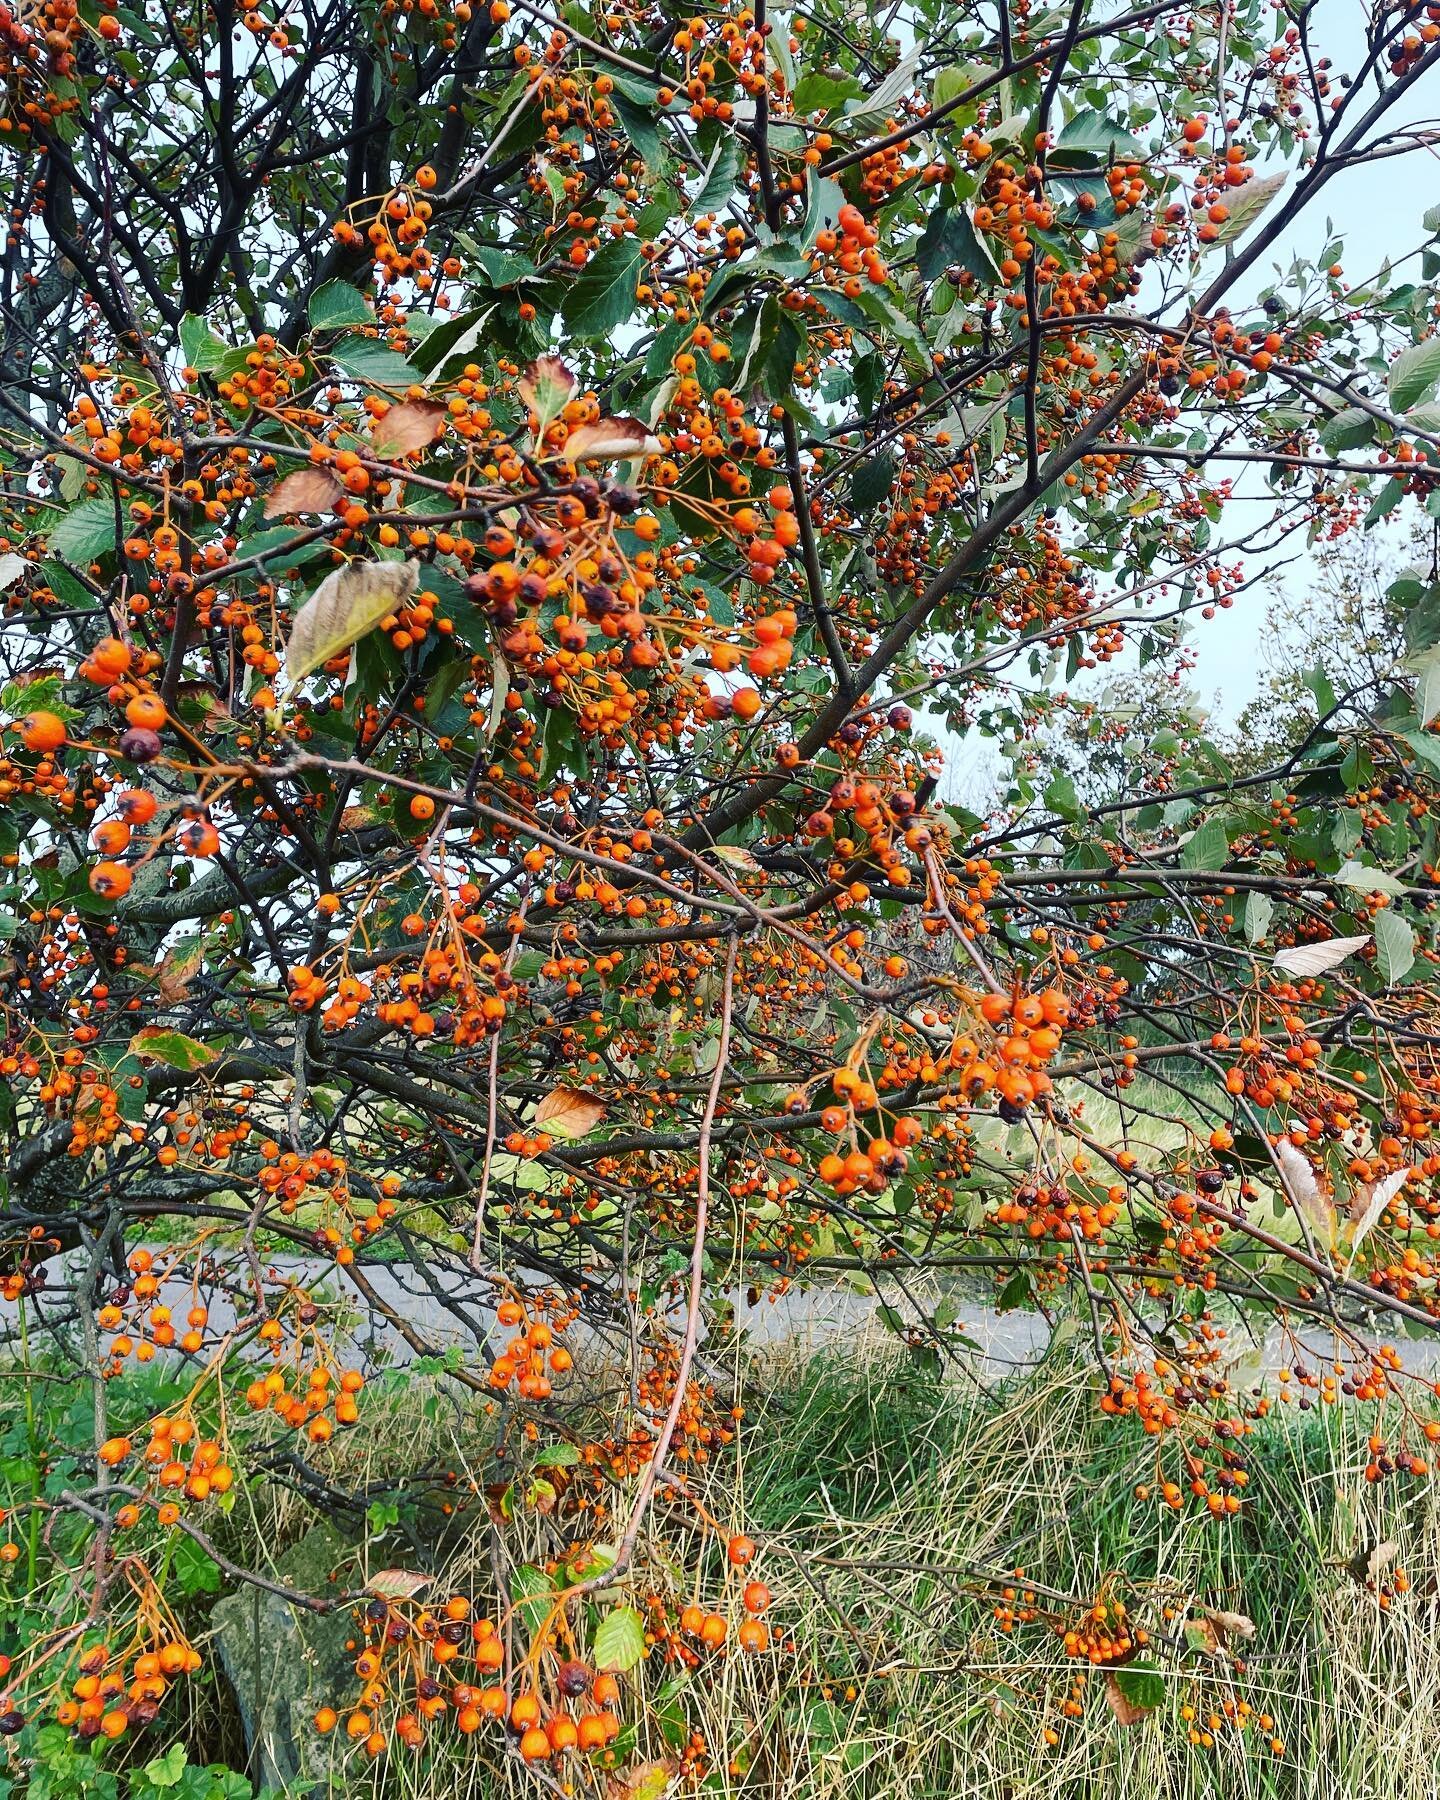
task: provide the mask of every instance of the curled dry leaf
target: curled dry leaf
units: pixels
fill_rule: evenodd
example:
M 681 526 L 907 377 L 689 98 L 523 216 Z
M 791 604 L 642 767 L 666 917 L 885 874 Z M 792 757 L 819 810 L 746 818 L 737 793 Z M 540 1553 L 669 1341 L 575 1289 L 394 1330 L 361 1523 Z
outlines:
M 403 456 L 426 448 L 443 432 L 448 416 L 447 409 L 439 403 L 426 400 L 407 400 L 392 406 L 374 425 L 371 436 L 373 450 L 379 456 L 389 458 Z
M 430 1578 L 414 1572 L 397 1569 L 388 1569 L 374 1573 L 366 1583 L 365 1591 L 381 1599 L 391 1601 L 411 1599 L 430 1584 Z
M 520 396 L 527 408 L 536 415 L 538 427 L 536 438 L 541 438 L 550 424 L 556 419 L 575 390 L 575 377 L 559 356 L 545 355 L 533 362 L 517 384 Z
M 633 417 L 621 416 L 602 419 L 576 427 L 569 435 L 561 453 L 567 461 L 618 460 L 659 454 L 663 447 L 646 425 Z
M 330 510 L 343 491 L 339 483 L 329 470 L 314 465 L 297 469 L 285 477 L 272 489 L 265 502 L 264 517 L 270 519 L 302 513 L 324 513 Z
M 1333 1203 L 1313 1165 L 1287 1138 L 1281 1137 L 1275 1148 L 1285 1190 L 1295 1209 L 1314 1227 L 1321 1231 L 1328 1242 L 1335 1222 L 1335 1212 Z
M 1411 1171 L 1408 1166 L 1392 1172 L 1377 1183 L 1360 1185 L 1352 1199 L 1349 1212 L 1353 1227 L 1351 1242 L 1352 1253 L 1358 1250 L 1387 1207 L 1401 1191 Z
M 570 1087 L 559 1086 L 543 1097 L 537 1107 L 532 1122 L 534 1127 L 560 1139 L 573 1139 L 583 1137 L 605 1117 L 606 1107 L 592 1096 Z
M 157 990 L 160 997 L 166 1004 L 174 1004 L 187 998 L 191 981 L 198 972 L 202 962 L 202 941 L 199 934 L 194 934 L 172 947 L 155 970 Z
M 1301 945 L 1283 950 L 1274 957 L 1272 966 L 1285 973 L 1304 979 L 1321 975 L 1335 968 L 1352 954 L 1366 946 L 1371 940 L 1371 933 L 1332 939 L 1321 943 Z
M 1375 1580 L 1399 1553 L 1399 1544 L 1390 1540 L 1380 1540 L 1362 1546 L 1345 1564 L 1348 1573 L 1362 1586 Z
M 408 562 L 355 562 L 331 573 L 297 613 L 291 631 L 286 656 L 289 687 L 367 634 L 385 618 L 405 604 L 418 586 L 419 564 Z
M 1232 1638 L 1248 1640 L 1255 1636 L 1256 1628 L 1254 1621 L 1246 1615 L 1235 1612 L 1206 1608 L 1204 1614 L 1205 1619 L 1218 1634 L 1222 1642 Z

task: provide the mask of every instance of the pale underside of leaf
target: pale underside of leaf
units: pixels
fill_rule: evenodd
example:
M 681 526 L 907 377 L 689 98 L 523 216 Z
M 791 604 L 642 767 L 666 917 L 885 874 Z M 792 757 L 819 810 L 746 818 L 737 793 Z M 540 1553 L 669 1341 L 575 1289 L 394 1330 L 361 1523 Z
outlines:
M 602 419 L 575 427 L 559 454 L 571 462 L 624 459 L 660 454 L 663 446 L 646 425 L 633 417 L 622 416 Z
M 1276 1159 L 1280 1169 L 1285 1190 L 1295 1209 L 1314 1227 L 1323 1232 L 1327 1240 L 1333 1227 L 1335 1216 L 1334 1206 L 1313 1165 L 1287 1138 L 1281 1137 L 1275 1147 Z
M 292 626 L 286 657 L 288 680 L 291 690 L 307 674 L 351 646 L 407 601 L 419 584 L 419 564 L 408 562 L 355 562 L 331 573 L 298 612 Z
M 1356 936 L 1331 939 L 1321 943 L 1302 945 L 1280 951 L 1273 959 L 1273 966 L 1283 972 L 1303 979 L 1321 975 L 1337 967 L 1351 955 L 1363 948 L 1371 941 L 1369 933 Z
M 1386 1209 L 1399 1194 L 1411 1172 L 1409 1166 L 1392 1172 L 1374 1184 L 1362 1184 L 1353 1196 L 1349 1211 L 1353 1225 L 1352 1240 L 1352 1254 L 1357 1252 Z
M 387 458 L 404 456 L 428 447 L 443 431 L 449 415 L 446 407 L 440 403 L 426 400 L 406 400 L 391 407 L 376 423 L 371 433 L 372 445 L 376 455 Z
M 383 1600 L 404 1600 L 412 1598 L 430 1584 L 430 1578 L 410 1571 L 395 1569 L 387 1569 L 374 1573 L 366 1583 L 366 1591 Z
M 566 1086 L 559 1086 L 543 1097 L 537 1106 L 532 1122 L 534 1127 L 561 1139 L 572 1139 L 584 1136 L 605 1117 L 605 1105 L 590 1095 Z
M 269 519 L 303 513 L 328 513 L 342 492 L 340 484 L 329 470 L 314 466 L 308 466 L 294 471 L 283 478 L 267 496 L 264 507 L 264 518 Z

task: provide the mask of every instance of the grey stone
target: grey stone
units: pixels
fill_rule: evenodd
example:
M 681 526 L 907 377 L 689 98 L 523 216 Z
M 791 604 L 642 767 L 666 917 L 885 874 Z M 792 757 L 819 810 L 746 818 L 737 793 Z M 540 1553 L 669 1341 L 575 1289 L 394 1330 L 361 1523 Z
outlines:
M 254 1782 L 288 1793 L 308 1790 L 313 1797 L 343 1793 L 347 1786 L 338 1764 L 350 1744 L 343 1731 L 322 1737 L 314 1728 L 313 1715 L 326 1702 L 340 1709 L 356 1688 L 352 1653 L 344 1648 L 355 1630 L 348 1609 L 328 1614 L 314 1614 L 258 1589 L 244 1588 L 218 1602 L 211 1613 L 220 1664 L 238 1702 Z M 309 1595 L 322 1595 L 334 1587 L 332 1575 L 353 1563 L 354 1546 L 328 1522 L 321 1522 L 281 1555 L 266 1576 Z

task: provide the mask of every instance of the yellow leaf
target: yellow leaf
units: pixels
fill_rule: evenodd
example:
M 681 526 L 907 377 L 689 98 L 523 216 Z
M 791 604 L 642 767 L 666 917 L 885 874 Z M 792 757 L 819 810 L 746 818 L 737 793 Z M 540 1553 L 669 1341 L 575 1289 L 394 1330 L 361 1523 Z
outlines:
M 406 603 L 418 586 L 419 565 L 413 562 L 375 563 L 355 562 L 331 573 L 298 612 L 292 625 L 286 658 L 290 692 L 304 676 L 356 642 Z

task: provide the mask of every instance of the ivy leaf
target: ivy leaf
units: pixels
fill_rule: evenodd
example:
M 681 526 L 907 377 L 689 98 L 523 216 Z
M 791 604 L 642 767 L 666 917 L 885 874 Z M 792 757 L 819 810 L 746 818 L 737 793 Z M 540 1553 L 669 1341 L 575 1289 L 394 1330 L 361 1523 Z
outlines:
M 184 1072 L 193 1072 L 216 1061 L 220 1053 L 214 1048 L 176 1031 L 160 1026 L 146 1026 L 133 1036 L 129 1044 L 130 1052 L 139 1057 L 145 1057 Z
M 1398 986 L 1415 962 L 1415 934 L 1412 927 L 1392 909 L 1387 908 L 1376 914 L 1374 922 L 1374 936 L 1376 947 L 1376 968 L 1387 988 Z
M 629 1607 L 619 1607 L 605 1616 L 597 1628 L 593 1645 L 594 1666 L 601 1671 L 625 1672 L 637 1665 L 644 1656 L 645 1648 L 644 1622 L 638 1611 Z
M 1392 408 L 1400 412 L 1406 412 L 1419 402 L 1432 397 L 1440 380 L 1440 335 L 1435 335 L 1403 351 L 1389 370 L 1388 393 Z
M 329 574 L 294 618 L 286 653 L 288 683 L 291 691 L 303 677 L 365 636 L 417 590 L 420 566 L 414 562 L 355 562 Z
M 636 305 L 636 290 L 644 265 L 638 243 L 632 237 L 610 241 L 601 248 L 567 290 L 560 307 L 562 319 L 576 334 L 603 338 L 633 315 Z
M 313 330 L 330 330 L 374 323 L 374 314 L 365 296 L 348 282 L 336 278 L 321 285 L 311 296 L 308 307 L 309 324 Z

